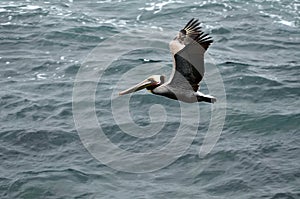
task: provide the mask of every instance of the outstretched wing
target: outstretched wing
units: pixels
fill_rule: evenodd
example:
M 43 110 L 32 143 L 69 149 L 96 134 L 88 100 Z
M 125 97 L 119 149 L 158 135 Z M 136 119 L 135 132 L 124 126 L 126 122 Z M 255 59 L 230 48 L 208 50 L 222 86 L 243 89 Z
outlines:
M 199 83 L 202 79 L 204 75 L 204 54 L 205 52 L 213 41 L 211 37 L 207 34 L 201 31 L 200 22 L 192 18 L 187 24 L 170 43 L 170 49 L 173 55 L 173 70 L 169 81 L 169 85 L 175 86 L 187 89 L 193 88 L 194 91 L 198 91 Z

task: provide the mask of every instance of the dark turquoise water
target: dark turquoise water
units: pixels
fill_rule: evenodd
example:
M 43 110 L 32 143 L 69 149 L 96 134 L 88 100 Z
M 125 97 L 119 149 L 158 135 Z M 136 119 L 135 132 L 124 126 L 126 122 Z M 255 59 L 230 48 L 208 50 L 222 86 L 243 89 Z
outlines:
M 243 1 L 228 0 L 216 1 L 179 1 L 175 0 L 161 1 L 111 1 L 57 0 L 51 1 L 28 0 L 24 1 L 0 1 L 0 8 L 0 98 L 0 120 L 1 124 L 0 137 L 0 198 L 164 198 L 234 198 L 238 199 L 267 198 L 279 199 L 286 198 L 300 198 L 300 135 L 300 99 L 300 55 L 300 2 L 288 0 L 282 1 L 263 1 L 259 0 Z M 214 42 L 208 52 L 219 70 L 223 80 L 227 99 L 226 118 L 221 136 L 213 150 L 205 157 L 199 158 L 198 153 L 209 124 L 211 106 L 207 104 L 190 105 L 199 109 L 201 118 L 197 124 L 188 124 L 187 132 L 197 129 L 197 134 L 189 148 L 171 164 L 155 171 L 137 174 L 114 169 L 94 158 L 83 145 L 75 126 L 72 108 L 72 96 L 76 74 L 92 50 L 117 34 L 122 35 L 123 31 L 148 30 L 162 36 L 159 48 L 168 48 L 168 42 L 175 36 L 166 34 L 168 31 L 176 33 L 192 17 L 199 18 L 203 23 L 204 30 L 212 35 Z M 151 122 L 148 112 L 152 105 L 159 104 L 165 108 L 167 119 L 159 133 L 150 137 L 140 138 L 125 134 L 121 129 L 133 126 L 121 115 L 121 124 L 116 123 L 112 109 L 111 93 L 118 91 L 117 82 L 126 72 L 135 68 L 139 68 L 137 80 L 132 79 L 125 83 L 119 82 L 124 88 L 157 72 L 169 75 L 171 68 L 171 57 L 167 51 L 146 48 L 128 52 L 109 66 L 98 84 L 95 103 L 95 110 L 102 129 L 111 142 L 125 150 L 138 153 L 162 147 L 172 140 L 181 122 L 179 103 L 143 92 L 136 93 L 130 100 L 130 113 L 133 121 L 139 126 L 145 126 Z M 94 64 L 102 68 L 100 60 L 111 55 L 111 51 L 102 51 Z M 134 46 L 139 34 L 124 38 Z M 145 37 L 141 38 L 152 44 L 157 38 Z M 209 93 L 204 82 L 201 86 L 202 92 Z M 121 111 L 127 104 L 116 104 Z M 113 49 L 118 50 L 118 41 Z

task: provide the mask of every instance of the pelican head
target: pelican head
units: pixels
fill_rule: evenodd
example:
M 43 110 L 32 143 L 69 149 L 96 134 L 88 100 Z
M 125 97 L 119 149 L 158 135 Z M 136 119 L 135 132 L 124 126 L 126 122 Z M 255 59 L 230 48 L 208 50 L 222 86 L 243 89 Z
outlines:
M 120 92 L 119 95 L 123 95 L 138 91 L 143 89 L 146 88 L 146 89 L 151 91 L 157 87 L 161 85 L 165 82 L 165 76 L 161 75 L 152 75 L 143 81 L 134 86 L 130 88 Z

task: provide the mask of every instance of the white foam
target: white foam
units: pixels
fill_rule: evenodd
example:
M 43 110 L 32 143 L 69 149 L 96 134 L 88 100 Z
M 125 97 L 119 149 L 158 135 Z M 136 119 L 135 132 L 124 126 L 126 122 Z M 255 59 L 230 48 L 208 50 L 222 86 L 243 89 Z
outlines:
M 4 22 L 6 23 L 0 23 L 0 25 L 11 25 L 13 23 L 9 22 Z
M 289 21 L 281 19 L 282 20 L 276 22 L 287 26 L 293 27 L 297 27 L 296 26 L 294 21 Z
M 18 7 L 21 5 L 13 4 L 13 2 L 9 2 L 11 3 L 9 4 L 0 5 L 0 8 L 13 7 Z
M 274 23 L 278 23 L 291 27 L 296 27 L 296 25 L 294 21 L 288 21 L 284 19 L 283 18 L 282 16 L 274 14 L 269 13 L 262 11 L 260 11 L 260 13 L 270 17 L 271 18 L 275 19 Z
M 95 3 L 100 3 L 101 4 L 106 3 L 110 3 L 112 1 L 110 0 L 104 0 L 102 1 L 98 1 Z
M 39 6 L 31 5 L 28 5 L 22 9 L 28 10 L 32 10 L 41 9 L 41 7 Z
M 128 21 L 126 20 L 121 20 L 117 21 L 116 19 L 110 19 L 106 20 L 102 19 L 100 19 L 98 20 L 100 24 L 112 24 L 113 26 L 120 27 L 125 27 Z
M 38 74 L 35 76 L 39 79 L 47 79 L 46 74 L 42 73 Z
M 152 2 L 151 3 L 147 3 L 145 4 L 149 7 L 144 6 L 146 7 L 139 8 L 139 10 L 154 11 L 153 13 L 156 14 L 160 12 L 161 10 L 162 12 L 163 7 L 169 4 L 180 3 L 184 3 L 183 1 L 177 0 L 167 0 L 169 1 L 164 1 L 156 3 Z
M 263 11 L 259 11 L 259 13 L 260 13 L 267 16 L 271 18 L 276 18 L 281 19 L 282 17 L 282 16 L 274 14 L 268 13 Z
M 161 27 L 156 26 L 152 26 L 149 28 L 156 29 L 162 31 L 163 31 L 163 28 Z

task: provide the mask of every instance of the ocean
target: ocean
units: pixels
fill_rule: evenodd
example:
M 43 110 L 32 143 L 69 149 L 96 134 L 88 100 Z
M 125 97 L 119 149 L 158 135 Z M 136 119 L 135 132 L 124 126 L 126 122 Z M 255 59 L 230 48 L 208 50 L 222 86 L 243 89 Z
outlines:
M 1 124 L 0 133 L 0 198 L 17 199 L 118 198 L 127 199 L 161 198 L 246 199 L 300 199 L 300 193 L 300 47 L 300 2 L 289 0 L 252 0 L 248 1 L 226 0 L 207 0 L 203 1 L 187 0 L 133 0 L 129 1 L 121 0 L 18 0 L 12 1 L 2 0 L 0 4 L 0 120 Z M 215 40 L 206 53 L 206 72 L 200 88 L 201 92 L 217 97 L 216 104 L 201 103 L 189 104 L 154 95 L 145 90 L 119 97 L 119 92 L 153 75 L 170 75 L 172 70 L 172 60 L 168 44 L 192 17 L 202 22 L 202 30 Z

